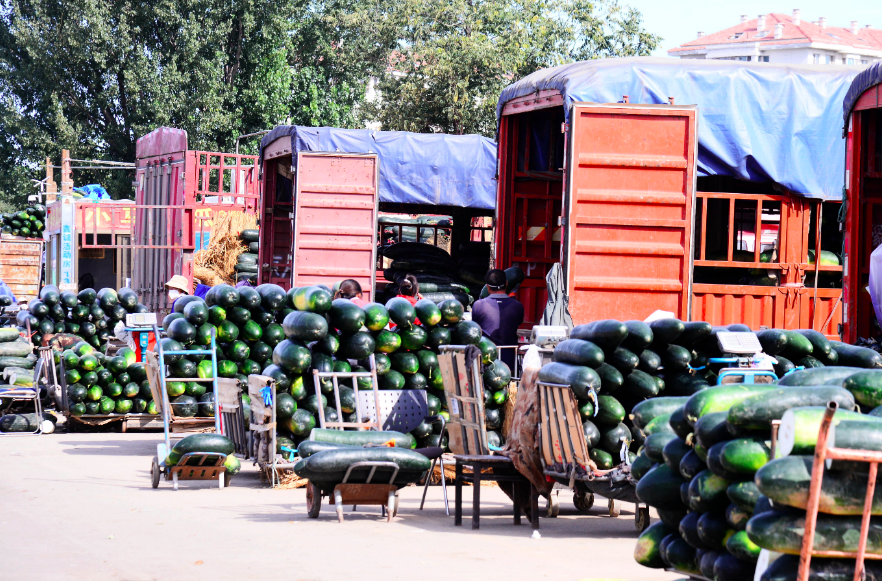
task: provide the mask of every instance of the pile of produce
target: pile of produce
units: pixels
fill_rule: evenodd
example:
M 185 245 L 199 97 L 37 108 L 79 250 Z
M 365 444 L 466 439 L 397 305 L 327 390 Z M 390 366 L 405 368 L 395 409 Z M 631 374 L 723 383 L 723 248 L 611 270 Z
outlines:
M 418 228 L 418 225 L 435 225 L 447 227 L 452 226 L 452 216 L 425 216 L 414 218 L 407 215 L 386 215 L 378 216 L 378 222 L 382 228 L 382 245 L 389 245 L 403 242 L 428 243 L 434 240 L 435 228 Z M 439 243 L 443 237 L 449 238 L 449 232 L 438 230 Z M 413 224 L 413 226 L 401 226 L 401 235 L 399 240 L 399 224 Z
M 27 376 L 32 375 L 37 357 L 33 353 L 33 345 L 21 335 L 19 329 L 15 328 L 0 328 L 0 372 L 10 369 L 19 371 L 18 375 Z M 4 404 L 0 401 L 0 410 Z
M 148 308 L 139 302 L 138 294 L 130 288 L 124 287 L 117 291 L 111 288 L 104 288 L 97 292 L 93 289 L 84 289 L 77 294 L 70 291 L 59 291 L 55 285 L 47 285 L 41 289 L 38 300 L 29 301 L 28 310 L 17 313 L 16 321 L 20 332 L 26 333 L 29 321 L 33 344 L 39 344 L 44 336 L 65 333 L 76 335 L 96 349 L 103 351 L 116 323 L 124 320 L 128 313 L 148 313 Z
M 242 243 L 248 247 L 248 251 L 241 253 L 237 256 L 237 262 L 234 268 L 236 273 L 235 278 L 236 282 L 246 280 L 252 284 L 256 284 L 257 280 L 259 252 L 259 231 L 255 229 L 248 229 L 242 231 L 239 236 Z
M 315 393 L 312 371 L 369 371 L 369 356 L 374 354 L 380 389 L 428 389 L 429 415 L 434 415 L 446 408 L 436 352 L 439 346 L 450 344 L 476 344 L 483 354 L 488 441 L 501 447 L 502 408 L 511 374 L 507 366 L 497 359 L 497 349 L 474 322 L 462 321 L 463 304 L 451 298 L 437 305 L 427 298 L 413 306 L 404 299 L 394 297 L 384 305 L 373 302 L 361 308 L 348 299 L 332 299 L 331 288 L 316 286 L 290 289 L 287 293 L 278 285 L 264 284 L 255 288 L 220 285 L 211 288 L 204 300 L 189 296 L 178 298 L 173 312 L 162 321 L 167 337 L 160 340 L 164 351 L 179 351 L 191 345 L 208 346 L 213 332 L 217 342 L 218 376 L 245 379 L 251 374 L 267 375 L 276 379 L 279 445 L 292 448 L 308 437 L 318 420 L 318 406 L 322 404 L 326 420 L 335 421 L 338 413 L 327 402 L 334 389 L 330 381 L 323 382 L 321 402 Z M 166 356 L 170 377 L 211 377 L 211 361 L 195 356 Z M 169 393 L 175 415 L 187 415 L 198 402 L 195 395 L 186 394 L 187 384 L 182 393 Z M 434 431 L 441 427 L 423 423 L 411 433 L 420 445 L 438 445 L 441 436 Z M 342 409 L 348 421 L 354 421 L 356 392 L 344 384 L 340 388 Z M 358 382 L 359 389 L 371 389 L 370 379 Z
M 780 363 L 775 367 L 781 378 L 776 384 L 734 384 L 698 388 L 694 394 L 659 398 L 636 405 L 632 412 L 634 424 L 645 434 L 645 441 L 631 468 L 638 498 L 656 508 L 661 519 L 640 535 L 634 558 L 646 567 L 667 567 L 721 581 L 752 579 L 761 546 L 781 551 L 780 531 L 764 517 L 771 508 L 764 488 L 760 488 L 764 472 L 780 461 L 770 462 L 771 421 L 784 418 L 780 434 L 792 433 L 794 442 L 788 446 L 797 454 L 812 454 L 824 408 L 828 401 L 836 401 L 844 417 L 877 420 L 860 412 L 882 404 L 882 370 L 867 370 L 882 366 L 882 357 L 871 350 L 828 341 L 817 332 L 768 330 L 756 333 L 766 353 L 773 352 Z M 788 494 L 796 491 L 782 472 L 774 473 L 775 485 Z M 817 362 L 817 367 L 793 372 L 792 360 L 811 364 L 810 357 Z M 791 453 L 782 435 L 778 455 Z M 768 536 L 759 535 L 761 522 L 765 528 Z M 758 523 L 749 528 L 748 521 Z
M 226 484 L 230 483 L 229 478 L 239 472 L 241 468 L 240 460 L 234 455 L 234 444 L 230 439 L 223 435 L 211 433 L 201 433 L 187 436 L 178 441 L 169 452 L 165 462 L 166 467 L 176 466 L 186 454 L 195 453 L 212 453 L 225 454 L 226 458 L 223 464 L 226 469 Z
M 458 266 L 444 249 L 432 245 L 412 242 L 403 242 L 383 248 L 384 257 L 393 259 L 391 265 L 384 270 L 384 278 L 394 284 L 386 287 L 385 297 L 390 298 L 399 294 L 398 285 L 407 274 L 413 275 L 419 283 L 419 293 L 425 298 L 438 303 L 447 300 L 454 299 L 467 306 L 474 301 L 471 288 L 477 289 L 481 287 L 464 283 L 457 276 Z
M 14 413 L 10 413 L 0 416 L 0 432 L 15 432 L 20 433 L 35 432 L 42 423 L 42 433 L 50 433 L 54 432 L 57 420 L 56 416 L 48 412 L 44 412 L 39 416 L 35 413 L 18 414 Z
M 60 353 L 55 354 L 59 363 L 58 373 L 64 376 L 70 405 L 69 410 L 72 416 L 138 413 L 159 414 L 152 396 L 144 363 L 136 362 L 136 354 L 132 349 L 125 347 L 121 349 L 112 357 L 107 356 L 83 341 Z
M 43 205 L 38 204 L 28 207 L 24 210 L 12 213 L 7 213 L 2 215 L 2 227 L 0 227 L 0 232 L 7 234 L 29 238 L 42 238 L 45 227 L 46 209 Z

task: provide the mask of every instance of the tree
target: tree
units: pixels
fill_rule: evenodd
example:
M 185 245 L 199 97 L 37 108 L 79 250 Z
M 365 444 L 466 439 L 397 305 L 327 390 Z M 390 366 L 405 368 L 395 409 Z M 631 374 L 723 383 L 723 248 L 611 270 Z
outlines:
M 41 178 L 39 166 L 47 155 L 58 161 L 61 149 L 69 149 L 73 158 L 135 161 L 135 140 L 163 124 L 187 130 L 190 148 L 231 152 L 236 136 L 272 127 L 289 119 L 295 123 L 351 125 L 358 121 L 353 111 L 364 95 L 364 66 L 344 67 L 335 53 L 333 30 L 327 18 L 327 10 L 345 10 L 345 4 L 318 5 L 308 0 L 281 1 L 255 0 L 0 0 L 0 97 L 6 141 L 0 140 L 0 161 L 12 162 L 0 167 L 0 193 L 8 195 L 22 187 L 21 174 Z M 131 173 L 79 171 L 75 175 L 77 184 L 99 181 L 115 196 L 131 193 Z M 256 151 L 256 141 L 244 145 L 243 151 Z
M 367 6 L 365 18 L 375 18 L 374 14 L 382 11 L 395 26 L 389 27 L 397 36 L 397 47 L 390 59 L 389 70 L 380 77 L 378 86 L 382 97 L 365 109 L 367 118 L 376 118 L 384 129 L 430 132 L 495 134 L 495 107 L 501 90 L 515 80 L 542 68 L 579 60 L 617 56 L 647 55 L 656 47 L 661 38 L 643 31 L 639 11 L 623 8 L 613 1 L 558 0 L 396 0 L 384 4 Z

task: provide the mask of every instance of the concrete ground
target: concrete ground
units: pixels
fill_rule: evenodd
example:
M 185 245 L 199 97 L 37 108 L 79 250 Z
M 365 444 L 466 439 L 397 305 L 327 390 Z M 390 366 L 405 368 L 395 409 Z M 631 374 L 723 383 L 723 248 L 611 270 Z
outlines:
M 0 579 L 107 580 L 141 581 L 283 579 L 287 581 L 504 580 L 674 580 L 678 575 L 639 566 L 632 558 L 636 537 L 632 504 L 622 504 L 621 517 L 611 519 L 601 498 L 587 516 L 574 511 L 569 492 L 561 491 L 561 514 L 557 519 L 543 518 L 540 522 L 541 538 L 533 538 L 528 521 L 513 527 L 509 500 L 497 488 L 482 488 L 482 529 L 471 531 L 467 501 L 463 527 L 455 527 L 444 511 L 441 487 L 431 487 L 424 512 L 418 511 L 421 489 L 412 486 L 401 491 L 399 514 L 391 525 L 380 518 L 380 507 L 362 507 L 354 513 L 347 509 L 345 524 L 337 524 L 332 505 L 324 505 L 319 520 L 307 519 L 304 490 L 272 490 L 261 483 L 257 470 L 246 464 L 227 489 L 219 490 L 216 482 L 182 482 L 177 492 L 164 480 L 156 491 L 150 486 L 149 467 L 162 433 L 80 433 L 0 438 Z

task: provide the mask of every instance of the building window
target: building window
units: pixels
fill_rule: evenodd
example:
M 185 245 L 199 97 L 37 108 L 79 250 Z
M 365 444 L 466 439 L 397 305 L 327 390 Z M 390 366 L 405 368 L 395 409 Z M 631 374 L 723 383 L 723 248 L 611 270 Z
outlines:
M 769 62 L 769 56 L 759 56 L 758 58 L 758 62 Z
M 817 54 L 813 54 L 813 64 L 821 64 L 821 58 L 820 60 L 821 55 Z
M 847 63 L 848 65 L 852 65 L 856 64 L 854 58 L 849 58 L 847 59 Z
M 866 65 L 868 64 L 868 60 L 864 59 L 862 59 L 861 62 L 862 65 Z

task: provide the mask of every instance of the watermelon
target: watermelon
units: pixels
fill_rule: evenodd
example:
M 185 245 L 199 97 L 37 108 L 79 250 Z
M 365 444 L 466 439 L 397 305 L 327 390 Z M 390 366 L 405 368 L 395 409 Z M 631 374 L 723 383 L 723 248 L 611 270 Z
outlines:
M 391 320 L 396 325 L 408 329 L 414 325 L 416 318 L 416 312 L 414 306 L 406 299 L 402 297 L 394 297 L 387 302 L 385 306 Z
M 330 318 L 330 326 L 341 331 L 345 334 L 352 334 L 358 332 L 364 326 L 365 320 L 365 312 L 349 299 L 335 299 L 332 303 L 328 313 Z

